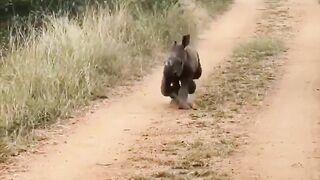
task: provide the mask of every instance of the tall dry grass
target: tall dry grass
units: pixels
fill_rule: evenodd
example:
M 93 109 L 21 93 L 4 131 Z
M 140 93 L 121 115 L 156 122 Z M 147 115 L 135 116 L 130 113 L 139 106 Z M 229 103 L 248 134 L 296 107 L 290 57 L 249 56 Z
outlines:
M 125 1 L 117 4 L 112 10 L 108 7 L 88 8 L 83 17 L 69 19 L 68 16 L 45 16 L 45 21 L 41 30 L 33 28 L 31 24 L 27 27 L 28 35 L 23 34 L 25 28 L 15 28 L 15 35 L 10 36 L 10 44 L 5 56 L 1 56 L 0 77 L 0 138 L 2 142 L 16 141 L 27 136 L 30 131 L 36 128 L 48 126 L 59 118 L 64 118 L 76 108 L 85 105 L 94 98 L 105 94 L 105 87 L 116 85 L 136 75 L 141 75 L 159 60 L 158 55 L 166 50 L 174 39 L 180 38 L 182 34 L 188 33 L 195 35 L 207 18 L 203 4 L 196 1 L 191 0 L 183 3 L 173 3 L 165 9 L 152 9 L 147 12 L 137 5 L 133 7 Z M 185 6 L 191 3 L 193 4 L 192 8 Z

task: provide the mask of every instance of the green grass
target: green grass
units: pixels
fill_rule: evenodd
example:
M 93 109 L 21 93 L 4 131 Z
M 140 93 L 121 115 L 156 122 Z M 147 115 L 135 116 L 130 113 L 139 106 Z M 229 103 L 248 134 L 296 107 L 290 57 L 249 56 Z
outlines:
M 230 4 L 233 3 L 233 0 L 196 0 L 200 2 L 209 9 L 210 13 L 210 14 L 214 16 L 222 13 L 228 9 Z
M 136 3 L 134 6 L 126 1 L 120 1 L 109 11 L 108 7 L 88 8 L 83 17 L 71 19 L 66 16 L 46 16 L 42 31 L 34 29 L 32 24 L 27 24 L 27 36 L 22 28 L 16 26 L 15 31 L 21 36 L 11 36 L 9 47 L 4 56 L 0 57 L 1 62 L 0 71 L 0 137 L 2 144 L 12 144 L 19 145 L 21 140 L 25 140 L 34 129 L 48 127 L 53 123 L 70 115 L 74 110 L 87 104 L 92 100 L 107 94 L 106 87 L 113 87 L 122 83 L 140 76 L 148 72 L 148 69 L 161 61 L 161 54 L 165 52 L 173 40 L 180 40 L 182 34 L 189 33 L 194 37 L 204 24 L 208 18 L 206 11 L 216 7 L 212 4 L 205 8 L 203 3 L 191 0 L 188 4 L 173 3 L 167 0 L 163 0 L 159 7 L 153 6 L 147 10 L 142 8 L 151 4 L 146 2 Z M 4 157 L 8 148 L 0 148 L 0 156 Z M 214 2 L 232 2 L 229 0 L 218 0 Z M 170 4 L 162 9 L 164 3 Z M 225 9 L 224 5 L 216 9 Z M 193 9 L 187 7 L 191 4 Z
M 217 119 L 230 118 L 236 113 L 240 111 L 243 106 L 247 104 L 255 104 L 263 100 L 265 93 L 269 86 L 270 82 L 274 79 L 277 68 L 275 67 L 280 64 L 274 58 L 281 53 L 284 49 L 283 45 L 281 40 L 270 37 L 259 37 L 245 44 L 241 45 L 234 51 L 233 55 L 225 66 L 216 68 L 216 69 L 212 75 L 214 81 L 208 82 L 205 88 L 205 91 L 197 101 L 199 107 L 208 111 Z

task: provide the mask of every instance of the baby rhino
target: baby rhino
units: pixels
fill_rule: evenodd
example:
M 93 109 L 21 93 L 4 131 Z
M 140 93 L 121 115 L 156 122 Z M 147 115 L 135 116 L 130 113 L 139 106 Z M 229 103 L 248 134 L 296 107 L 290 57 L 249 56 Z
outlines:
M 193 108 L 191 104 L 187 102 L 188 94 L 193 94 L 196 89 L 196 85 L 193 79 L 199 79 L 202 73 L 202 70 L 199 57 L 198 52 L 189 46 L 190 42 L 190 35 L 184 35 L 182 38 L 182 43 L 178 45 L 176 41 L 175 41 L 170 51 L 164 67 L 161 88 L 161 92 L 163 96 L 167 96 L 171 97 L 172 101 L 178 104 L 179 109 L 188 109 Z

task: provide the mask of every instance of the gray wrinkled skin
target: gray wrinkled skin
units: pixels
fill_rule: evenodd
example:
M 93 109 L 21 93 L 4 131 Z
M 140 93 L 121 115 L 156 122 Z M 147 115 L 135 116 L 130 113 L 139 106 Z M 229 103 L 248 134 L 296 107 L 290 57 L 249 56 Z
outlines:
M 193 94 L 196 89 L 196 85 L 194 79 L 200 78 L 202 71 L 199 56 L 196 50 L 195 50 L 189 46 L 190 40 L 190 35 L 185 35 L 182 39 L 182 43 L 178 45 L 175 41 L 174 44 L 165 63 L 162 80 L 161 87 L 161 93 L 165 96 L 171 97 L 174 102 L 178 105 L 180 109 L 188 109 L 192 108 L 191 104 L 187 104 L 188 94 Z

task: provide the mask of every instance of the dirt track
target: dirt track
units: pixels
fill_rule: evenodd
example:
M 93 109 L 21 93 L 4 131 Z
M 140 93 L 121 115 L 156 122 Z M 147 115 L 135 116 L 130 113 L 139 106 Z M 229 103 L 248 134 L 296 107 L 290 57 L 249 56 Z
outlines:
M 314 0 L 306 0 L 302 2 L 298 0 L 289 0 L 288 5 L 296 14 L 295 18 L 300 21 L 295 29 L 297 34 L 289 48 L 288 57 L 283 78 L 277 83 L 274 91 L 266 100 L 267 105 L 251 121 L 256 123 L 250 129 L 250 143 L 243 152 L 236 154 L 238 162 L 235 168 L 238 173 L 233 179 L 320 179 L 320 114 L 319 110 L 320 76 L 319 68 L 320 64 L 320 5 Z M 107 102 L 92 114 L 79 118 L 79 122 L 69 128 L 69 132 L 56 139 L 57 145 L 47 145 L 40 150 L 44 153 L 21 157 L 21 165 L 25 171 L 9 175 L 7 179 L 39 180 L 107 179 L 105 171 L 109 164 L 126 159 L 126 150 L 140 138 L 139 134 L 149 128 L 152 124 L 170 119 L 178 119 L 182 121 L 180 114 L 186 112 L 173 109 L 169 106 L 169 100 L 161 96 L 159 86 L 161 79 L 162 67 L 158 67 L 142 81 L 133 86 L 130 95 L 121 98 L 117 98 Z M 197 45 L 203 66 L 203 76 L 199 84 L 200 86 L 209 75 L 213 67 L 217 65 L 230 55 L 234 47 L 251 36 L 255 28 L 255 22 L 260 16 L 259 10 L 263 5 L 262 0 L 236 0 L 232 8 L 221 17 L 213 22 L 208 30 L 201 35 Z
M 277 88 L 272 96 L 267 99 L 268 106 L 264 107 L 262 112 L 253 120 L 256 124 L 252 127 L 253 131 L 251 135 L 253 143 L 247 146 L 245 156 L 242 153 L 240 175 L 234 179 L 273 179 L 278 180 L 291 179 L 289 180 L 300 179 L 313 180 L 320 179 L 320 123 L 320 98 L 319 94 L 320 82 L 320 25 L 319 21 L 320 13 L 320 6 L 316 1 L 310 0 L 301 1 L 297 0 L 290 0 L 289 5 L 293 12 L 296 20 L 299 20 L 298 27 L 295 27 L 298 33 L 289 48 L 290 48 L 284 76 L 278 84 Z

